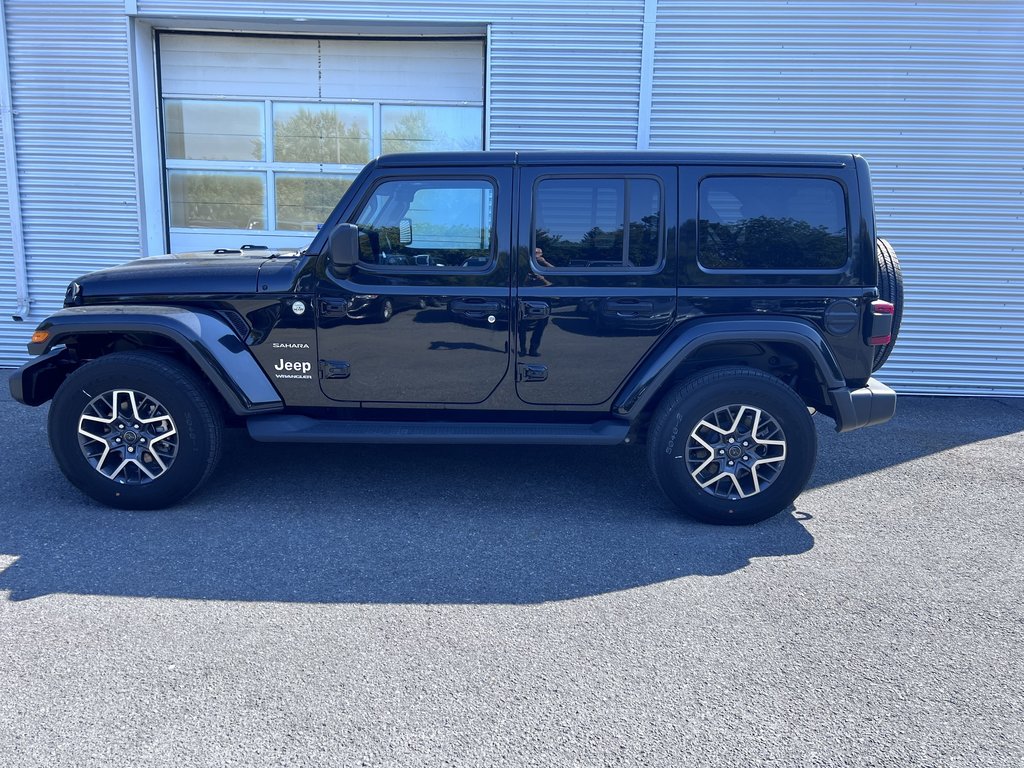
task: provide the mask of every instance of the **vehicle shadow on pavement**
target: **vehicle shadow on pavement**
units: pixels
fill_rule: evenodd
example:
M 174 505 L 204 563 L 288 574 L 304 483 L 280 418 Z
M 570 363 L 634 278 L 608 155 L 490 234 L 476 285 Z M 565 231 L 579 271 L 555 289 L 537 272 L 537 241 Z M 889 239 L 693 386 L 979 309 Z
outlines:
M 277 446 L 252 443 L 244 433 L 229 436 L 222 465 L 211 483 L 176 509 L 146 513 L 114 511 L 95 504 L 70 487 L 55 468 L 41 430 L 24 441 L 20 464 L 28 471 L 4 471 L 0 509 L 0 554 L 18 558 L 0 574 L 0 587 L 15 601 L 56 593 L 253 601 L 287 601 L 321 603 L 528 604 L 590 596 L 693 575 L 712 576 L 742 569 L 755 558 L 800 554 L 813 547 L 813 538 L 789 511 L 759 526 L 726 529 L 689 522 L 675 513 L 648 477 L 644 451 L 631 448 L 424 446 Z

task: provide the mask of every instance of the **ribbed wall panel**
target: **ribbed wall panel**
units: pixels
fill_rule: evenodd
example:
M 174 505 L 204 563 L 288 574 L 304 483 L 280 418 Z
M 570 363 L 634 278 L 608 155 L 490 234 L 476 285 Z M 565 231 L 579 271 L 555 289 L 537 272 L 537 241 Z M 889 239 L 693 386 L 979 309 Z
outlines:
M 211 18 L 294 19 L 340 23 L 346 21 L 396 24 L 445 22 L 491 24 L 490 148 L 546 149 L 551 148 L 636 148 L 644 0 L 521 0 L 517 2 L 438 2 L 434 0 L 407 0 L 403 2 L 339 1 L 275 3 L 243 0 L 139 0 L 138 13 L 155 17 L 174 15 Z
M 0 322 L 9 321 L 16 307 L 16 290 L 8 190 L 6 182 L 6 170 L 5 149 L 6 137 L 2 125 L 0 125 Z M 24 343 L 19 345 L 13 334 L 6 334 L 0 329 L 0 366 L 4 365 L 3 361 L 7 359 L 12 360 L 25 355 Z
M 126 16 L 123 0 L 68 0 L 42 3 L 37 0 L 6 0 L 6 15 L 24 232 L 32 307 L 28 322 L 13 324 L 7 312 L 0 319 L 0 366 L 20 363 L 26 356 L 24 345 L 36 322 L 60 306 L 67 283 L 81 273 L 128 261 L 140 253 L 140 238 Z
M 831 2 L 770 0 L 703 2 L 660 0 L 657 20 L 652 127 L 652 148 L 856 151 L 868 158 L 872 169 L 879 234 L 892 240 L 905 270 L 907 299 L 903 333 L 882 377 L 902 392 L 1024 395 L 1024 56 L 1024 5 L 1017 2 Z

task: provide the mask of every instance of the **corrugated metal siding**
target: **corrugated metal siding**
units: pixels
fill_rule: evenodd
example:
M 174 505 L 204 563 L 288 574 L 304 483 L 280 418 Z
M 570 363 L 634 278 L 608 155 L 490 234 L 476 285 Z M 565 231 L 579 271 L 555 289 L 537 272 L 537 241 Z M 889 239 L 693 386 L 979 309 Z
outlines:
M 5 154 L 7 138 L 2 123 L 0 123 L 0 323 L 9 320 L 16 307 L 16 289 L 9 200 L 6 178 L 6 158 Z M 0 366 L 4 365 L 4 360 L 24 355 L 25 351 L 23 342 L 19 347 L 13 334 L 6 334 L 0 328 Z M 0 108 L 9 108 L 9 104 L 0 104 Z
M 905 393 L 1024 395 L 1024 30 L 1024 5 L 1017 2 L 831 2 L 766 0 L 705 2 L 660 0 L 657 22 L 652 127 L 652 148 L 858 151 L 871 162 L 879 234 L 890 239 L 903 261 L 907 299 L 903 333 L 881 377 Z
M 60 306 L 67 283 L 79 274 L 138 257 L 140 241 L 126 19 L 123 0 L 70 0 L 41 3 L 36 0 L 6 0 L 6 15 L 24 231 L 32 305 L 31 321 L 14 325 L 8 315 L 0 319 L 0 365 L 12 365 L 26 358 L 24 344 L 36 322 Z
M 13 252 L 10 217 L 8 191 L 6 181 L 6 160 L 4 155 L 6 138 L 2 125 L 0 125 L 0 315 L 9 315 L 14 309 L 16 304 L 13 259 Z
M 644 0 L 522 0 L 515 2 L 437 2 L 433 0 L 407 0 L 403 2 L 292 2 L 283 11 L 280 3 L 215 0 L 139 0 L 138 13 L 155 17 L 178 15 L 201 17 L 258 19 L 265 22 L 276 16 L 285 19 L 299 17 L 313 21 L 430 22 L 491 24 L 490 148 L 636 148 Z

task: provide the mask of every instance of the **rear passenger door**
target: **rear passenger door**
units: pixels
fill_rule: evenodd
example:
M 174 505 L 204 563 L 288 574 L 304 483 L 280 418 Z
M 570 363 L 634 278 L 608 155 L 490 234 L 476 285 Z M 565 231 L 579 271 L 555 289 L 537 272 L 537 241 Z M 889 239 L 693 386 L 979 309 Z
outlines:
M 517 393 L 527 403 L 572 406 L 597 405 L 611 399 L 626 377 L 673 322 L 676 297 L 676 258 L 675 225 L 677 175 L 674 167 L 648 166 L 598 168 L 521 166 L 520 177 L 520 211 L 515 288 L 516 317 L 513 344 L 516 357 Z

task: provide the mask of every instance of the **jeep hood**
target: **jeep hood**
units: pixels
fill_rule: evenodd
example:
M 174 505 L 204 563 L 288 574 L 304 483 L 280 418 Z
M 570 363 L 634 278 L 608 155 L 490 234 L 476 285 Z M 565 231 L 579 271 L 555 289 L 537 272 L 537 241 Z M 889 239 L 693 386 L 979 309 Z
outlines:
M 295 251 L 281 251 L 258 249 L 244 251 L 221 249 L 213 251 L 168 254 L 137 259 L 119 266 L 107 268 L 87 274 L 77 279 L 85 302 L 97 297 L 176 296 L 191 294 L 252 294 L 258 291 L 260 270 L 267 262 L 290 261 L 300 254 Z

